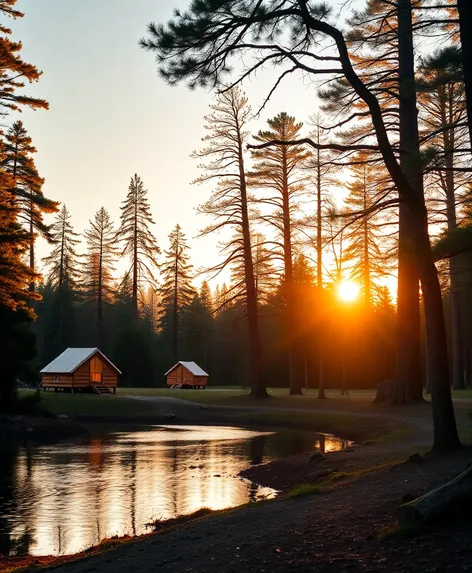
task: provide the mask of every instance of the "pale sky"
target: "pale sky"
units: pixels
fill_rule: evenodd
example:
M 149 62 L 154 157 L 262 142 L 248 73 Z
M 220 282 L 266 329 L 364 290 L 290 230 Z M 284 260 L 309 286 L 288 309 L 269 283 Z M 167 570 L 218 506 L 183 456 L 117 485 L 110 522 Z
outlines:
M 36 161 L 40 173 L 46 180 L 44 195 L 67 204 L 76 232 L 83 232 L 98 209 L 104 206 L 118 224 L 120 205 L 126 194 L 130 179 L 136 171 L 147 187 L 156 225 L 154 231 L 161 249 L 167 248 L 167 235 L 177 223 L 181 225 L 192 247 L 192 261 L 197 268 L 214 262 L 217 256 L 216 238 L 191 240 L 206 223 L 205 218 L 195 213 L 195 208 L 209 197 L 212 188 L 189 185 L 198 174 L 197 161 L 189 157 L 192 151 L 201 147 L 204 119 L 214 95 L 202 90 L 190 91 L 183 85 L 171 88 L 158 77 L 154 56 L 137 45 L 150 21 L 163 22 L 170 17 L 174 8 L 187 8 L 189 0 L 57 0 L 18 0 L 17 8 L 25 13 L 25 18 L 8 24 L 14 29 L 13 39 L 24 42 L 22 57 L 44 72 L 40 82 L 26 88 L 24 93 L 48 99 L 50 111 L 25 111 L 20 115 L 38 150 Z M 286 81 L 254 124 L 254 133 L 265 125 L 268 119 L 284 110 L 304 122 L 316 111 L 316 86 L 295 78 Z M 254 110 L 261 104 L 272 84 L 273 75 L 269 70 L 244 86 Z M 39 253 L 46 254 L 43 246 Z

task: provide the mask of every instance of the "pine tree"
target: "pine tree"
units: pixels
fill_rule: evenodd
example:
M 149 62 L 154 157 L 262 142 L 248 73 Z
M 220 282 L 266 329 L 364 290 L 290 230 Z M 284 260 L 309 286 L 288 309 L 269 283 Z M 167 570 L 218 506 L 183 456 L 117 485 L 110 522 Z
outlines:
M 458 206 L 463 200 L 463 189 L 469 175 L 455 170 L 466 167 L 469 159 L 468 146 L 468 134 L 463 122 L 466 110 L 461 56 L 457 46 L 447 46 L 423 60 L 419 82 L 421 90 L 419 94 L 420 112 L 420 119 L 424 134 L 423 138 L 427 147 L 424 153 L 431 156 L 430 172 L 426 181 L 430 197 L 428 203 L 431 223 L 446 225 L 448 230 L 454 230 L 458 224 Z M 463 357 L 462 315 L 459 276 L 460 263 L 457 257 L 452 257 L 449 262 L 452 368 L 452 384 L 455 389 L 465 388 Z
M 94 220 L 90 222 L 90 227 L 84 233 L 87 250 L 81 272 L 82 293 L 85 304 L 92 308 L 95 334 L 94 338 L 98 347 L 103 348 L 104 344 L 104 307 L 112 303 L 114 288 L 114 281 L 113 277 L 114 267 L 118 252 L 116 245 L 116 233 L 108 212 L 102 207 L 95 215 Z
M 50 350 L 52 355 L 47 358 L 51 359 L 68 347 L 74 345 L 76 340 L 75 311 L 74 305 L 75 301 L 78 276 L 78 256 L 76 252 L 76 247 L 79 242 L 79 234 L 74 231 L 70 221 L 71 217 L 64 204 L 50 229 L 53 247 L 49 255 L 42 260 L 48 269 L 47 277 L 54 292 L 49 336 L 51 340 Z
M 158 267 L 157 256 L 160 250 L 149 226 L 154 224 L 146 191 L 139 176 L 135 174 L 132 178 L 129 186 L 127 196 L 121 207 L 121 224 L 117 235 L 123 245 L 121 256 L 128 255 L 132 264 L 128 273 L 131 277 L 132 287 L 133 321 L 137 322 L 139 315 L 139 306 L 142 299 L 140 288 L 143 282 L 150 284 L 155 284 L 153 269 Z
M 32 271 L 36 270 L 35 251 L 35 242 L 37 233 L 50 242 L 51 238 L 48 226 L 44 223 L 43 216 L 58 211 L 58 203 L 48 199 L 43 195 L 42 188 L 44 181 L 39 175 L 32 156 L 36 151 L 31 139 L 21 121 L 16 121 L 9 130 L 4 141 L 4 156 L 1 166 L 4 170 L 11 175 L 11 186 L 10 190 L 18 206 L 18 220 L 27 230 L 29 237 L 29 265 Z M 35 290 L 34 281 L 30 286 L 31 292 Z
M 381 287 L 379 280 L 386 275 L 391 265 L 385 253 L 388 246 L 385 231 L 385 221 L 380 218 L 378 214 L 372 213 L 372 209 L 381 199 L 384 193 L 381 179 L 379 180 L 374 168 L 368 163 L 366 155 L 358 154 L 359 164 L 351 167 L 353 179 L 348 185 L 349 195 L 346 200 L 347 206 L 346 216 L 349 217 L 349 212 L 354 212 L 354 219 L 346 230 L 345 237 L 348 245 L 344 251 L 344 261 L 350 269 L 350 275 L 359 281 L 363 288 L 364 301 L 370 308 L 378 296 Z
M 307 177 L 300 170 L 310 155 L 302 146 L 277 145 L 253 152 L 254 166 L 249 179 L 251 187 L 262 192 L 257 203 L 271 208 L 271 213 L 262 218 L 274 228 L 277 239 L 274 246 L 283 245 L 278 250 L 284 265 L 284 283 L 287 312 L 287 341 L 289 353 L 290 373 L 290 394 L 301 394 L 301 384 L 302 370 L 297 353 L 298 341 L 297 328 L 293 321 L 295 304 L 293 282 L 293 234 L 294 217 L 298 207 L 297 198 L 304 189 Z M 298 139 L 303 124 L 296 122 L 294 117 L 283 112 L 268 121 L 269 130 L 259 132 L 255 138 L 258 143 L 267 143 L 275 140 L 283 142 Z
M 35 66 L 22 61 L 20 54 L 22 47 L 22 43 L 12 41 L 9 37 L 13 31 L 4 25 L 0 25 L 0 115 L 4 116 L 13 111 L 19 111 L 23 107 L 28 107 L 33 109 L 48 108 L 48 104 L 45 100 L 18 94 L 17 92 L 23 88 L 26 80 L 30 83 L 38 81 L 41 75 Z M 3 0 L 0 4 L 0 14 L 15 18 L 19 18 L 23 17 L 23 13 L 15 9 L 16 0 Z
M 243 261 L 244 267 L 245 308 L 247 313 L 249 350 L 251 356 L 250 381 L 252 398 L 265 398 L 267 393 L 261 377 L 261 365 L 262 361 L 255 286 L 248 202 L 247 182 L 244 158 L 245 146 L 248 135 L 246 131 L 251 115 L 251 111 L 246 97 L 237 87 L 225 91 L 219 95 L 215 104 L 210 107 L 212 111 L 206 118 L 206 128 L 209 133 L 204 139 L 208 146 L 192 156 L 208 161 L 200 167 L 206 171 L 196 182 L 198 183 L 211 182 L 216 185 L 211 197 L 199 210 L 203 214 L 211 216 L 214 222 L 202 231 L 202 235 L 212 234 L 223 229 L 233 232 L 237 238 L 221 245 L 223 262 L 212 269 L 216 274 L 237 260 Z
M 195 292 L 191 284 L 191 272 L 192 268 L 189 263 L 188 246 L 185 236 L 178 223 L 169 236 L 169 249 L 165 251 L 165 260 L 161 268 L 163 282 L 159 290 L 163 309 L 161 320 L 161 327 L 170 331 L 174 363 L 178 361 L 180 345 L 180 337 L 182 313 L 190 303 Z
M 343 75 L 358 99 L 368 107 L 363 113 L 371 118 L 375 143 L 372 147 L 381 152 L 381 157 L 404 205 L 410 210 L 410 229 L 409 244 L 421 281 L 428 337 L 428 357 L 432 374 L 432 407 L 434 427 L 434 449 L 452 449 L 460 445 L 450 392 L 446 337 L 441 293 L 437 270 L 434 263 L 428 230 L 426 208 L 412 172 L 418 169 L 420 157 L 412 148 L 412 140 L 402 141 L 402 154 L 411 164 L 412 170 L 405 173 L 389 137 L 388 123 L 376 94 L 376 86 L 370 83 L 369 78 L 361 78 L 352 65 L 351 54 L 343 34 L 340 30 L 326 21 L 330 10 L 325 3 L 314 6 L 301 0 L 296 2 L 270 0 L 262 3 L 257 0 L 227 0 L 223 2 L 193 2 L 188 11 L 177 11 L 167 24 L 159 26 L 151 24 L 149 28 L 150 37 L 140 42 L 144 48 L 156 52 L 162 77 L 172 85 L 186 80 L 191 87 L 223 84 L 234 60 L 247 54 L 252 59 L 249 69 L 240 70 L 233 82 L 240 82 L 271 61 L 279 71 L 278 77 L 268 94 L 268 98 L 287 75 L 297 70 L 314 79 L 320 73 L 331 73 L 331 77 Z M 410 72 L 414 71 L 411 26 L 404 18 L 398 32 L 402 42 L 401 66 L 406 66 L 399 82 L 401 88 L 400 99 L 408 107 L 403 117 L 410 132 L 416 131 L 416 111 L 413 106 L 415 81 Z M 337 53 L 327 61 L 335 62 L 333 68 L 320 70 L 319 57 L 325 58 L 324 50 L 335 43 Z M 402 16 L 410 17 L 412 9 L 410 0 L 398 0 L 388 6 L 402 10 Z M 420 376 L 413 380 L 412 393 L 416 393 Z M 411 320 L 416 330 L 416 307 Z M 409 351 L 416 355 L 414 339 Z M 305 140 L 311 147 L 316 147 L 313 141 Z M 268 39 L 277 38 L 277 42 L 268 43 Z M 412 273 L 416 283 L 415 268 Z M 278 145 L 275 141 L 266 145 Z M 343 148 L 352 151 L 352 146 Z

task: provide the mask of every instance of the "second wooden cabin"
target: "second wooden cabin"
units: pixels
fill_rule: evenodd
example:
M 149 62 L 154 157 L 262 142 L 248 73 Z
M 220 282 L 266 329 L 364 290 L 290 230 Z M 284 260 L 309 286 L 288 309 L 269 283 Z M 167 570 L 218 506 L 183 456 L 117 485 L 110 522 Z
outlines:
M 194 362 L 181 361 L 176 364 L 166 373 L 167 385 L 170 386 L 176 386 L 194 388 L 204 389 L 208 382 L 208 374 Z

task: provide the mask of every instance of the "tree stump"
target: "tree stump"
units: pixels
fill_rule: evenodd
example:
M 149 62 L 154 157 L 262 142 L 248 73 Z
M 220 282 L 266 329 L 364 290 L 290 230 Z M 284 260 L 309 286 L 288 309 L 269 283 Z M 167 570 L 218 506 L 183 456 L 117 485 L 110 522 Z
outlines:
M 394 389 L 394 380 L 385 380 L 378 383 L 376 396 L 373 402 L 374 404 L 379 403 L 386 403 L 384 402 L 390 403 L 393 401 Z
M 440 516 L 449 511 L 458 507 L 465 506 L 472 503 L 472 463 L 469 463 L 466 470 L 445 484 L 436 488 L 424 495 L 411 502 L 400 506 L 397 513 L 399 525 L 403 528 L 415 527 L 428 524 L 433 522 Z

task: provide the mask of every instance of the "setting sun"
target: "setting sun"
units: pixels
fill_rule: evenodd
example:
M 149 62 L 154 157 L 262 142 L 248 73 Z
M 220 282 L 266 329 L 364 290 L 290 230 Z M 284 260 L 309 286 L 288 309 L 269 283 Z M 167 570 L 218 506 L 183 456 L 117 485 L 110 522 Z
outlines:
M 343 280 L 339 285 L 337 291 L 338 293 L 338 297 L 342 300 L 346 302 L 351 302 L 355 300 L 358 296 L 360 288 L 359 285 L 352 281 L 348 280 Z

